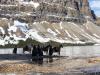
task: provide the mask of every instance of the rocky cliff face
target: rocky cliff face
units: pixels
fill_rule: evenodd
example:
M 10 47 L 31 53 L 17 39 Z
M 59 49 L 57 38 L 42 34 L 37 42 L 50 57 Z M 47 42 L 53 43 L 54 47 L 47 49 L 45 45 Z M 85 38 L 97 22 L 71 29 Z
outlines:
M 89 6 L 89 4 L 88 0 L 1 0 L 0 3 L 3 4 L 14 4 L 12 5 L 16 4 L 18 6 L 14 7 L 6 8 L 6 11 L 7 12 L 11 13 L 11 10 L 14 14 L 14 11 L 19 12 L 17 11 L 26 12 L 31 12 L 35 15 L 32 16 L 35 22 L 36 21 L 43 21 L 56 22 L 65 21 L 69 21 L 82 22 L 82 24 L 85 20 L 84 18 L 88 17 L 89 18 L 93 18 L 94 20 L 94 16 L 95 16 L 93 12 Z M 5 9 L 5 8 L 3 8 L 1 9 Z M 9 9 L 10 11 L 8 11 Z
M 100 43 L 100 27 L 96 26 L 94 23 L 94 19 L 96 19 L 96 17 L 93 11 L 89 6 L 88 0 L 4 0 L 0 0 L 1 4 L 0 15 L 1 20 L 0 21 L 0 41 L 2 45 L 11 43 L 14 44 L 18 43 L 18 40 L 25 40 L 28 38 L 30 38 L 43 43 L 43 42 L 54 41 L 62 43 L 79 43 L 84 44 L 88 42 L 96 43 Z M 3 2 L 3 6 L 2 4 Z M 5 21 L 7 22 L 4 22 Z M 12 38 L 14 39 L 11 39 Z
M 93 10 L 90 9 L 92 8 L 90 8 L 88 0 L 82 0 L 82 6 L 80 10 L 82 14 L 91 18 L 95 20 L 96 19 L 96 15 L 95 15 Z
M 44 15 L 45 17 L 49 16 L 50 18 L 50 16 L 54 17 L 57 16 L 58 17 L 62 19 L 60 20 L 66 19 L 64 20 L 68 19 L 68 17 L 72 18 L 73 20 L 73 17 L 76 18 L 80 19 L 81 18 L 82 21 L 82 18 L 80 17 L 85 17 L 93 18 L 94 19 L 93 15 L 93 11 L 92 13 L 90 6 L 89 8 L 89 4 L 88 0 L 33 0 L 33 2 L 38 2 L 40 4 L 36 9 L 35 7 L 36 12 L 35 10 L 34 12 Z M 53 16 L 54 14 L 55 16 Z

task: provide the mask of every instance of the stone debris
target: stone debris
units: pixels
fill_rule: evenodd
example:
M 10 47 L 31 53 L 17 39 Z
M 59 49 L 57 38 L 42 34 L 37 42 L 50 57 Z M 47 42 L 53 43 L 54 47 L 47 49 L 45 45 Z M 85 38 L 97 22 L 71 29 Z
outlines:
M 47 63 L 42 65 L 32 63 L 31 61 L 20 61 L 22 60 L 10 61 L 11 60 L 7 61 L 1 61 L 0 64 L 0 73 L 26 73 L 31 72 L 46 73 L 64 73 L 68 71 L 72 71 L 75 70 L 76 72 L 75 68 L 79 68 L 86 67 L 84 68 L 89 67 L 91 67 L 97 64 L 98 63 L 91 63 L 87 61 L 90 59 L 59 59 L 61 60 L 57 60 L 51 63 Z

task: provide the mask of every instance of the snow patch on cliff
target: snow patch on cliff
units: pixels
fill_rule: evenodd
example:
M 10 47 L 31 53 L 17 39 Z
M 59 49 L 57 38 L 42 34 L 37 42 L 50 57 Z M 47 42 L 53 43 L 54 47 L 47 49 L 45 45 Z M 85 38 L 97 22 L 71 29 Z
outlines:
M 54 35 L 55 37 L 57 35 L 56 32 L 55 33 L 52 29 L 48 28 L 47 31 L 48 32 Z
M 27 36 L 37 41 L 42 42 L 48 42 L 50 39 L 49 38 L 45 38 L 39 35 L 37 30 L 31 30 L 33 29 L 29 30 L 27 33 Z
M 0 26 L 0 30 L 2 34 L 5 34 L 5 32 L 3 28 L 1 27 Z
M 30 1 L 20 1 L 19 3 L 22 5 L 26 5 L 24 6 L 29 5 L 33 5 L 36 9 L 40 4 L 38 2 Z

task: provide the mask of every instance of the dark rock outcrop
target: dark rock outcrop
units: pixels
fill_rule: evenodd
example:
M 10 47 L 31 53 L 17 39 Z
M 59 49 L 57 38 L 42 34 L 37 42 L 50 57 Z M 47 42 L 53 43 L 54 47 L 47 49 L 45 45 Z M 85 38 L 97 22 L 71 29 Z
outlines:
M 33 17 L 34 20 L 32 21 L 46 21 L 44 20 L 51 22 L 55 22 L 66 21 L 70 21 L 68 20 L 74 21 L 75 19 L 75 22 L 85 22 L 85 19 L 83 19 L 87 17 L 87 15 L 90 19 L 93 18 L 91 19 L 96 19 L 96 17 L 94 13 L 89 6 L 89 4 L 88 0 L 22 0 L 25 2 L 30 2 L 37 3 L 40 5 L 37 7 L 32 6 L 34 5 L 26 5 L 23 3 L 19 2 L 16 0 L 0 0 L 0 3 L 3 4 L 18 4 L 16 5 L 18 6 L 14 7 L 7 8 L 7 10 L 5 10 L 6 8 L 4 7 L 3 9 L 2 7 L 3 11 L 0 13 L 4 13 L 4 11 L 11 13 L 13 12 L 13 14 L 16 10 L 16 13 L 15 14 L 19 12 L 17 11 L 28 12 L 32 12 L 31 18 Z M 10 11 L 10 12 L 8 11 L 9 9 Z

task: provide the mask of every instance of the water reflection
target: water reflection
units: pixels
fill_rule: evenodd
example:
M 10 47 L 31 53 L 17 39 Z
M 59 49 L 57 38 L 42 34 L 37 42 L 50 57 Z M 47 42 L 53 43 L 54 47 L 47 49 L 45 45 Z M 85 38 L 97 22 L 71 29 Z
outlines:
M 42 66 L 43 62 L 43 57 L 32 57 L 32 62 L 36 64 L 41 64 Z
M 32 58 L 32 62 L 35 64 L 40 64 L 41 65 L 45 63 L 45 62 L 48 63 L 52 63 L 54 59 L 52 55 L 51 57 L 44 57 L 46 58 L 40 57 L 34 57 Z
M 49 63 L 52 63 L 53 62 L 53 58 L 51 56 L 49 59 Z

